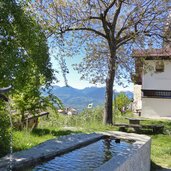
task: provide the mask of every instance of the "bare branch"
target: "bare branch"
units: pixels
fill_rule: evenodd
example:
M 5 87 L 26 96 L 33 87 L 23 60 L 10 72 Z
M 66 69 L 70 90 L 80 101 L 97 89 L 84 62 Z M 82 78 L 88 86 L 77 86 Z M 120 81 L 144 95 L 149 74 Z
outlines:
M 107 3 L 105 1 L 101 0 L 100 0 L 106 8 L 107 8 Z
M 142 21 L 140 20 L 144 19 L 144 17 L 148 10 L 150 5 L 151 5 L 152 1 L 151 3 L 150 0 L 146 2 L 142 7 L 142 8 L 146 6 L 145 11 L 144 9 L 143 13 L 141 13 L 141 16 L 138 21 L 134 22 L 135 21 L 129 23 L 126 27 L 125 24 L 128 23 L 128 19 L 136 12 L 137 8 L 137 6 L 131 11 L 125 20 L 125 21 L 122 27 L 119 31 L 116 36 L 116 39 L 118 39 L 124 30 L 125 30 L 131 27 L 131 25 L 134 25 L 135 31 L 135 33 L 137 29 L 137 25 Z
M 85 28 L 87 27 L 83 28 L 68 28 L 64 30 L 61 30 L 61 33 L 64 33 L 68 31 L 80 31 L 78 30 L 82 31 L 81 30 L 94 32 L 96 34 L 103 37 L 103 38 L 107 38 L 105 34 L 101 33 L 101 32 L 91 28 Z
M 89 19 L 92 20 L 90 19 L 94 19 L 97 20 L 95 19 L 100 20 L 102 19 L 99 17 L 94 16 L 90 16 Z
M 125 30 L 130 27 L 131 23 L 129 25 L 125 26 L 126 25 L 128 20 L 130 17 L 135 11 L 136 7 L 127 15 L 127 16 L 124 22 L 122 27 L 118 32 L 116 36 L 116 39 L 118 39 L 124 30 Z
M 104 16 L 105 18 L 108 12 L 113 6 L 116 2 L 116 0 L 113 0 L 109 6 L 105 9 L 104 14 Z
M 117 20 L 120 13 L 123 1 L 121 0 L 119 3 L 119 5 L 114 15 L 113 22 L 112 21 L 113 33 L 115 31 Z

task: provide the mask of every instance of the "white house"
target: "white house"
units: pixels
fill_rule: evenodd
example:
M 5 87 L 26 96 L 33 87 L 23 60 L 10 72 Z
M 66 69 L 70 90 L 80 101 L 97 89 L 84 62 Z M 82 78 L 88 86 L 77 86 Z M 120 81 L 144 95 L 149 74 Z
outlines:
M 133 56 L 135 58 L 136 70 L 136 74 L 134 77 L 135 84 L 134 87 L 134 110 L 137 111 L 141 110 L 141 116 L 148 117 L 171 117 L 171 48 L 168 46 L 161 49 L 136 50 L 134 51 Z
M 135 72 L 136 72 L 133 78 L 134 82 L 135 82 L 134 89 L 134 108 L 135 112 L 141 112 L 141 116 L 150 117 L 171 117 L 171 6 L 168 6 L 169 13 L 164 30 L 164 35 L 168 38 L 166 39 L 168 40 L 163 43 L 163 48 L 159 49 L 152 49 L 152 48 L 145 50 L 136 50 L 133 52 L 133 56 L 135 60 Z

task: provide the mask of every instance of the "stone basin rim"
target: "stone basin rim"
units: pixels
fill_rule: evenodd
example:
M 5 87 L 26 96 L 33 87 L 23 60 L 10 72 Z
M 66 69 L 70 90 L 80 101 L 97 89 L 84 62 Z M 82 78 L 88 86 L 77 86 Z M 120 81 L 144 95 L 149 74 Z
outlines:
M 129 156 L 133 155 L 136 152 L 147 142 L 151 140 L 148 136 L 144 135 L 140 135 L 132 133 L 127 133 L 116 131 L 109 131 L 105 132 L 99 132 L 88 134 L 72 134 L 65 136 L 61 136 L 57 138 L 50 140 L 44 142 L 30 149 L 14 153 L 13 155 L 14 159 L 13 158 L 14 164 L 13 162 L 14 170 L 22 170 L 23 168 L 31 166 L 39 163 L 43 161 L 51 159 L 58 155 L 69 152 L 73 150 L 92 143 L 100 139 L 105 136 L 112 136 L 119 139 L 134 140 L 133 147 L 134 148 L 133 152 L 129 153 Z M 9 162 L 9 156 L 4 156 L 6 157 L 0 158 L 0 171 L 3 171 L 8 170 Z

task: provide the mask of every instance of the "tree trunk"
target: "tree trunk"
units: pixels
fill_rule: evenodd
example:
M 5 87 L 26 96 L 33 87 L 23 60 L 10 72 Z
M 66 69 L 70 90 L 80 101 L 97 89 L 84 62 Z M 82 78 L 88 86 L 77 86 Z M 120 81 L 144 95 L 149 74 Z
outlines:
M 105 101 L 105 107 L 103 121 L 104 124 L 113 124 L 112 115 L 113 117 L 113 110 L 112 106 L 113 102 L 113 88 L 115 73 L 115 55 L 111 55 L 110 59 L 109 60 L 109 66 L 108 75 L 106 81 L 106 86 Z

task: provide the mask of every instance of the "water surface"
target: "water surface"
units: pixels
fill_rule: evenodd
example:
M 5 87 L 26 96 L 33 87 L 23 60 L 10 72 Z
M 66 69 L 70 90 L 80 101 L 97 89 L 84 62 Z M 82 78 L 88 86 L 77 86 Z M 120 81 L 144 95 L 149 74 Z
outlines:
M 102 139 L 96 142 L 76 150 L 70 152 L 60 156 L 58 156 L 51 160 L 47 162 L 37 166 L 33 169 L 30 170 L 35 171 L 88 171 L 93 170 L 98 167 L 105 163 L 105 162 L 109 160 L 116 155 L 119 154 L 124 156 L 124 153 L 127 153 L 127 150 L 131 148 L 131 144 L 123 141 L 119 142 L 121 143 L 116 143 L 115 140 L 108 137 L 109 138 Z

